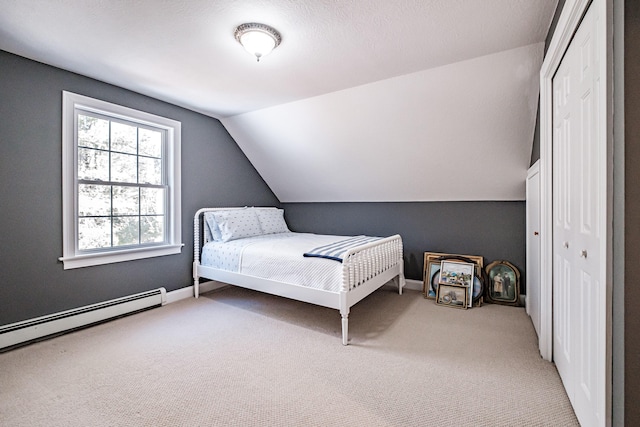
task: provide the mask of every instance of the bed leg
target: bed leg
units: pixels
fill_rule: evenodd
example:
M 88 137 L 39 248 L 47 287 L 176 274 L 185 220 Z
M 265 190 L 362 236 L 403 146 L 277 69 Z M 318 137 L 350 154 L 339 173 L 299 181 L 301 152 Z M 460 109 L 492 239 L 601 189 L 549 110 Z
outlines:
M 401 296 L 403 292 L 403 288 L 405 284 L 404 278 L 401 276 L 397 276 L 393 278 L 393 280 L 395 284 L 398 288 L 398 292 Z
M 342 314 L 342 343 L 344 346 L 348 345 L 348 313 L 344 314 Z
M 192 275 L 194 282 L 194 297 L 197 298 L 199 297 L 199 276 L 198 271 L 199 263 L 197 260 L 193 262 L 192 271 Z
M 401 261 L 399 268 L 400 266 L 400 270 L 399 273 L 395 278 L 396 282 L 398 285 L 398 290 L 400 295 L 402 295 L 402 291 L 406 283 L 406 280 L 404 274 L 404 265 Z

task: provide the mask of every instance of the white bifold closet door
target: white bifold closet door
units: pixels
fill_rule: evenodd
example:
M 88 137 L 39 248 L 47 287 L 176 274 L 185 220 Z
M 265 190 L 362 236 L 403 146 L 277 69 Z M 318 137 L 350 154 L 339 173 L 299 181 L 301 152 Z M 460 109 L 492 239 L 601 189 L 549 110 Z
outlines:
M 601 326 L 605 321 L 603 310 L 602 289 L 607 285 L 599 280 L 605 266 L 600 241 L 606 231 L 601 229 L 601 205 L 606 202 L 600 183 L 605 178 L 602 154 L 607 141 L 602 141 L 599 118 L 604 107 L 604 91 L 600 63 L 606 59 L 601 51 L 602 20 L 593 4 L 587 12 L 571 43 L 553 80 L 553 347 L 553 358 L 579 420 L 582 426 L 602 425 L 604 421 L 602 398 L 605 362 L 602 357 L 606 336 Z

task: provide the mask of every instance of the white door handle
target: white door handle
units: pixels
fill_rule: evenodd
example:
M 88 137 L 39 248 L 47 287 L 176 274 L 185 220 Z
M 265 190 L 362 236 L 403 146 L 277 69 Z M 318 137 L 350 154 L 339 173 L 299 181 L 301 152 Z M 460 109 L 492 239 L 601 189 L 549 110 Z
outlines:
M 569 248 L 569 242 L 567 241 L 566 240 L 563 244 L 564 248 Z
M 582 250 L 580 254 L 580 256 L 586 259 L 587 257 L 587 252 L 586 250 Z

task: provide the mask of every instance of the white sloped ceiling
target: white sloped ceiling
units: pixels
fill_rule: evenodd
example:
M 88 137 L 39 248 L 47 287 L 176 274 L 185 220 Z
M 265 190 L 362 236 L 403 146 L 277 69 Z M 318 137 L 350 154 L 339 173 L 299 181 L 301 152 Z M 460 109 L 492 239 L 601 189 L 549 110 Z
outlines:
M 510 200 L 524 200 L 525 180 L 531 152 L 537 108 L 539 70 L 543 55 L 543 42 L 477 58 L 222 119 L 225 126 L 282 202 L 355 201 Z
M 513 200 L 524 199 L 524 181 L 532 144 L 542 47 L 558 0 L 141 0 L 131 1 L 39 0 L 0 0 L 0 49 L 179 105 L 221 120 L 282 202 L 351 201 Z M 245 22 L 262 22 L 281 31 L 282 44 L 257 64 L 233 38 L 234 27 Z

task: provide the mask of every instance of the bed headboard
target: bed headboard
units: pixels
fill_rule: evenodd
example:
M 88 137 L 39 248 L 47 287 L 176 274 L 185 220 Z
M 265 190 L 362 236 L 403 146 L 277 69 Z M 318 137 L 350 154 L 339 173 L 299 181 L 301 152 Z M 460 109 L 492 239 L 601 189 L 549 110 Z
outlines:
M 194 260 L 200 262 L 200 251 L 203 245 L 213 240 L 211 232 L 207 223 L 204 219 L 204 215 L 206 212 L 217 211 L 224 211 L 246 209 L 250 207 L 246 206 L 242 207 L 228 207 L 206 208 L 202 208 L 197 211 L 194 216 Z M 279 209 L 275 207 L 251 207 L 255 209 Z

